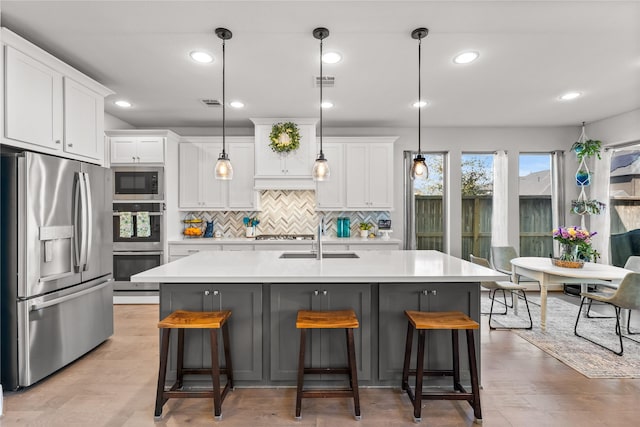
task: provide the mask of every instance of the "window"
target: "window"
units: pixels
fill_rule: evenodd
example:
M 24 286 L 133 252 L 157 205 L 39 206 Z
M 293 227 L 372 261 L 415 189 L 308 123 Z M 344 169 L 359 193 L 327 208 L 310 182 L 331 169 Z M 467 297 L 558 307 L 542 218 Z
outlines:
M 425 250 L 429 249 L 443 251 L 444 247 L 444 185 L 443 170 L 444 154 L 424 154 L 429 171 L 429 178 L 426 180 L 413 180 L 413 192 L 415 204 L 415 225 L 416 249 L 420 249 Z
M 546 257 L 553 253 L 552 224 L 552 213 L 551 154 L 519 154 L 519 199 L 520 221 L 520 256 L 539 256 Z
M 461 185 L 462 197 L 461 206 L 462 214 L 461 223 L 462 243 L 461 250 L 462 258 L 468 260 L 470 254 L 488 259 L 491 245 L 491 227 L 493 196 L 493 154 L 463 154 L 461 158 Z
M 610 191 L 610 198 L 609 203 L 611 227 L 611 264 L 619 266 L 623 266 L 628 256 L 633 254 L 632 244 L 626 233 L 630 231 L 640 229 L 640 144 L 621 149 L 617 149 L 613 152 L 611 160 Z

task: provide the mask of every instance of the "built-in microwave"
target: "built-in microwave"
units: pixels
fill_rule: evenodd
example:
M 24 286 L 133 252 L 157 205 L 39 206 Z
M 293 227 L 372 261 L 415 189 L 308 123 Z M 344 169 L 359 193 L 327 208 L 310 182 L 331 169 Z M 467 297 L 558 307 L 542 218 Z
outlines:
M 113 200 L 131 201 L 136 200 L 142 201 L 147 200 L 160 201 L 164 201 L 164 169 L 160 167 L 127 166 L 129 167 L 116 167 L 112 168 L 113 174 Z

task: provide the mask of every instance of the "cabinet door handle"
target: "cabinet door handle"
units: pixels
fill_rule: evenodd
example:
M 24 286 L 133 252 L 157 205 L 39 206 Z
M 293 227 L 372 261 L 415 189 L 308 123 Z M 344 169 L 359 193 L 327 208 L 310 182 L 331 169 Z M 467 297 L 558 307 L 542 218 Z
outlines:
M 313 292 L 315 296 L 318 296 L 319 295 L 319 291 L 318 290 L 314 290 Z
M 70 143 L 69 142 L 68 147 L 73 147 L 73 145 L 74 144 Z
M 426 296 L 429 295 L 437 295 L 437 291 L 435 290 L 424 290 L 423 289 L 422 294 Z
M 55 144 L 61 144 L 61 140 L 55 140 Z
M 214 290 L 213 293 L 214 296 L 218 296 L 220 294 L 219 290 Z
M 135 156 L 132 156 L 132 162 L 135 162 L 136 159 Z
M 205 290 L 204 293 L 205 297 L 206 296 L 210 295 L 210 291 L 209 290 Z
M 323 296 L 324 294 L 325 296 L 329 293 L 328 292 L 327 290 L 323 290 L 322 294 L 323 292 Z

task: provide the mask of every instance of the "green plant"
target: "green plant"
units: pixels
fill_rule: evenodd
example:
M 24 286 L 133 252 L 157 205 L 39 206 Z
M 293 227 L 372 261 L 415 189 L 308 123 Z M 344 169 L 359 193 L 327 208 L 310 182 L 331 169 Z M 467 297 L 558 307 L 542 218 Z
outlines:
M 284 123 L 277 123 L 272 126 L 272 130 L 269 136 L 270 141 L 271 141 L 269 145 L 274 152 L 290 152 L 298 149 L 300 145 L 300 134 L 297 125 L 292 122 L 286 122 Z
M 577 155 L 578 161 L 582 161 L 584 157 L 589 158 L 595 155 L 599 159 L 601 159 L 600 153 L 601 149 L 602 142 L 598 140 L 590 140 L 582 141 L 583 142 L 578 141 L 573 144 L 571 148 Z
M 606 207 L 606 204 L 596 200 L 572 200 L 571 205 L 571 212 L 575 214 L 584 215 L 584 214 L 595 215 L 602 213 Z
M 373 225 L 369 223 L 365 223 L 361 222 L 359 225 L 359 229 L 362 230 L 368 230 L 372 229 Z

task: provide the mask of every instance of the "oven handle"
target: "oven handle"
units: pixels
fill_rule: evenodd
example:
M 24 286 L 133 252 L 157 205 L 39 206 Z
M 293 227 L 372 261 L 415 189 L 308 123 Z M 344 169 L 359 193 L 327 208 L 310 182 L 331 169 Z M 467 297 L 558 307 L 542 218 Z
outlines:
M 161 212 L 149 212 L 149 216 L 161 216 L 164 214 Z M 121 216 L 122 212 L 113 212 L 113 216 Z M 132 212 L 131 214 L 132 216 L 136 216 L 139 214 L 136 212 Z
M 136 255 L 162 255 L 164 251 L 114 251 L 113 254 L 114 256 L 121 255 L 127 256 Z

